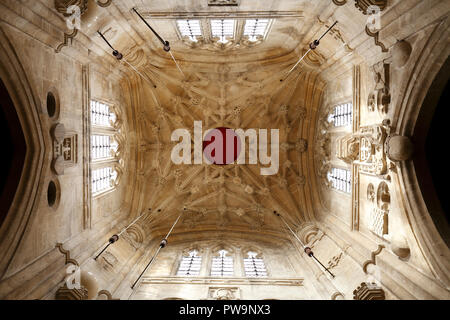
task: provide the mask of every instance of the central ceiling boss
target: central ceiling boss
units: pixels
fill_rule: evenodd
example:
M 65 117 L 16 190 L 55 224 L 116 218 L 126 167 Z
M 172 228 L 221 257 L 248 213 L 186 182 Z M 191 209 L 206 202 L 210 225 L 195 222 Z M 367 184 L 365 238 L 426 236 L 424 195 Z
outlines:
M 278 173 L 279 167 L 279 129 L 270 129 L 271 140 L 270 147 L 270 156 L 268 153 L 268 129 L 258 129 L 258 135 L 256 129 L 248 129 L 244 131 L 243 129 L 218 128 L 207 130 L 203 136 L 202 121 L 194 121 L 194 159 L 193 164 L 215 164 L 220 165 L 236 163 L 239 165 L 244 164 L 257 164 L 259 155 L 259 163 L 263 165 L 270 165 L 269 167 L 260 169 L 260 175 L 274 175 Z M 174 164 L 192 164 L 191 149 L 192 151 L 192 140 L 190 131 L 187 129 L 177 129 L 172 132 L 171 141 L 178 142 L 173 148 L 171 154 L 171 159 Z M 248 148 L 249 152 L 248 163 L 246 160 L 246 138 L 248 138 Z

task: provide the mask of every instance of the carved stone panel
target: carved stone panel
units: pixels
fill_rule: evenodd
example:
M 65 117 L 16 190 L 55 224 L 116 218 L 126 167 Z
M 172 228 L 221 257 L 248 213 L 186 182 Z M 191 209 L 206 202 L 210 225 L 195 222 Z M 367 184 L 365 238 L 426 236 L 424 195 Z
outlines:
M 208 0 L 208 6 L 237 6 L 239 5 L 239 1 L 237 0 Z
M 383 125 L 373 125 L 371 126 L 361 127 L 359 131 L 356 135 L 360 137 L 359 167 L 361 172 L 376 175 L 383 175 L 387 173 L 388 169 L 388 161 L 386 157 L 384 143 L 387 137 L 390 128 Z
M 374 88 L 368 97 L 367 104 L 368 111 L 372 112 L 376 111 L 383 115 L 387 113 L 389 105 L 391 101 L 390 86 L 390 64 L 382 62 L 375 64 L 372 68 L 374 80 Z
M 359 156 L 360 148 L 360 143 L 359 139 L 351 134 L 350 134 L 343 137 L 337 141 L 337 149 L 336 153 L 338 158 L 350 164 L 354 161 L 358 160 Z
M 53 155 L 52 168 L 55 174 L 59 175 L 63 175 L 65 168 L 71 167 L 76 165 L 78 161 L 77 157 L 78 147 L 78 134 L 71 132 L 66 132 L 64 125 L 59 123 L 52 129 L 53 145 Z
M 240 289 L 237 287 L 210 287 L 209 290 L 208 295 L 208 299 L 211 300 L 239 300 L 241 299 L 240 294 Z
M 70 133 L 66 134 L 61 145 L 61 153 L 66 167 L 74 166 L 77 162 L 77 153 L 78 145 L 77 141 L 78 135 L 74 133 Z

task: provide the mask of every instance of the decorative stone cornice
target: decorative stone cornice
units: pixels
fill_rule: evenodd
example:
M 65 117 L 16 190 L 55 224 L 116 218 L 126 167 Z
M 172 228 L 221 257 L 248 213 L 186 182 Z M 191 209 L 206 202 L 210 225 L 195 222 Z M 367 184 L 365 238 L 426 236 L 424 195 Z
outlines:
M 303 286 L 304 278 L 278 278 L 280 279 L 273 278 L 267 279 L 259 278 L 261 279 L 238 278 L 223 278 L 201 277 L 190 278 L 178 277 L 144 277 L 140 285 L 149 284 L 177 284 L 218 285 L 261 285 L 265 286 L 269 285 L 284 286 Z

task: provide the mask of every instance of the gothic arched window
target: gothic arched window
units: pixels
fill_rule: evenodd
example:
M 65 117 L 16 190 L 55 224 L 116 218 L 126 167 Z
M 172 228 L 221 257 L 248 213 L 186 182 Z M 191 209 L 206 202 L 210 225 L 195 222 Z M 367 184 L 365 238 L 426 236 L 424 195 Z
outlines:
M 108 127 L 112 127 L 116 119 L 116 117 L 115 113 L 110 110 L 110 106 L 107 105 L 101 102 L 91 100 L 90 104 L 91 118 L 91 124 L 95 126 Z
M 347 193 L 351 193 L 352 192 L 352 188 L 351 183 L 352 179 L 350 170 L 343 169 L 337 168 L 332 168 L 330 172 L 329 171 L 327 176 L 328 180 L 331 184 L 331 186 L 333 189 Z
M 199 255 L 198 257 L 198 252 L 197 250 L 193 250 L 188 253 L 188 256 L 183 256 L 180 265 L 178 269 L 177 276 L 198 276 L 200 273 L 201 263 L 202 259 Z
M 258 38 L 264 38 L 267 34 L 269 27 L 270 20 L 268 19 L 261 19 L 255 18 L 257 19 L 250 19 L 246 20 L 244 28 L 244 31 L 243 35 L 249 37 L 249 41 L 254 42 L 258 40 Z
M 244 268 L 246 277 L 267 277 L 267 271 L 264 262 L 262 258 L 258 258 L 258 254 L 255 252 L 249 251 L 247 254 L 247 258 L 244 258 Z
M 111 190 L 115 187 L 115 183 L 117 179 L 118 174 L 116 170 L 112 167 L 104 167 L 99 169 L 93 170 L 91 175 L 92 181 L 92 194 L 95 195 Z
M 118 147 L 118 143 L 115 141 L 113 136 L 109 135 L 103 135 L 91 135 L 91 156 L 92 160 L 98 160 L 112 158 L 117 151 Z
M 222 250 L 218 251 L 218 256 L 214 257 L 213 257 L 212 261 L 211 270 L 211 276 L 216 277 L 234 276 L 233 258 L 228 256 L 227 257 L 228 251 L 222 249 Z
M 202 32 L 200 22 L 200 20 L 195 19 L 189 20 L 191 19 L 185 19 L 181 20 L 177 20 L 177 23 L 178 29 L 181 35 L 181 37 L 189 37 L 190 41 L 197 42 L 197 36 L 201 37 L 202 36 Z
M 90 106 L 91 142 L 90 148 L 91 172 L 91 192 L 93 196 L 98 196 L 115 188 L 119 180 L 119 176 L 122 172 L 120 165 L 119 160 L 116 156 L 119 148 L 119 144 L 117 139 L 120 135 L 120 130 L 117 124 L 117 116 L 110 105 L 97 101 L 91 99 Z
M 328 116 L 328 121 L 333 123 L 335 128 L 336 127 L 340 127 L 347 126 L 352 124 L 353 116 L 353 107 L 352 103 L 346 103 L 335 106 L 332 113 Z
M 226 38 L 234 38 L 235 36 L 235 30 L 236 20 L 232 19 L 212 19 L 210 22 L 211 29 L 211 33 L 213 38 L 217 37 L 218 38 L 220 43 L 228 43 L 228 39 Z

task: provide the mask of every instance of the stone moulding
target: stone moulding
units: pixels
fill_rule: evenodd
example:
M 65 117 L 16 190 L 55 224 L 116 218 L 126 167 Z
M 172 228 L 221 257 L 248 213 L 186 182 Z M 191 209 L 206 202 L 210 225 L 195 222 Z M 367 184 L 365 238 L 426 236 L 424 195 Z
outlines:
M 376 250 L 371 253 L 371 259 L 364 262 L 362 267 L 364 272 L 367 274 L 368 273 L 367 268 L 370 264 L 372 264 L 376 265 L 376 256 L 380 254 L 383 248 L 386 246 L 379 244 L 377 250 Z
M 262 278 L 258 279 L 240 278 L 225 278 L 223 279 L 208 277 L 184 278 L 180 277 L 144 277 L 141 284 L 195 284 L 202 285 L 206 284 L 223 285 L 261 285 L 268 286 L 266 285 L 287 286 L 303 286 L 304 278 L 288 278 L 284 279 L 268 278 L 266 279 Z
M 77 266 L 79 266 L 79 264 L 76 260 L 71 258 L 69 250 L 65 250 L 62 243 L 57 243 L 55 247 L 64 255 L 65 255 L 65 264 L 73 264 Z
M 208 6 L 238 6 L 239 4 L 239 0 L 208 0 Z
M 45 174 L 43 169 L 45 148 L 42 123 L 40 119 L 41 107 L 40 100 L 29 80 L 22 64 L 10 40 L 4 30 L 0 28 L 0 76 L 16 107 L 16 111 L 21 123 L 28 151 L 26 155 L 22 172 L 22 177 L 17 188 L 15 196 L 5 220 L 0 230 L 0 251 L 2 255 L 0 262 L 0 278 L 5 275 L 6 271 L 14 273 L 14 270 L 7 270 L 23 237 L 23 233 L 33 217 L 33 212 L 39 202 L 38 198 L 41 191 L 39 184 Z
M 59 44 L 55 50 L 55 53 L 60 53 L 63 48 L 69 45 L 69 41 L 73 41 L 73 40 L 78 33 L 78 29 L 74 29 L 72 33 L 64 33 L 64 38 L 63 42 Z
M 367 35 L 374 38 L 375 44 L 375 45 L 379 46 L 382 50 L 382 52 L 389 52 L 389 50 L 383 43 L 379 41 L 379 32 L 372 32 L 367 25 L 365 29 Z

